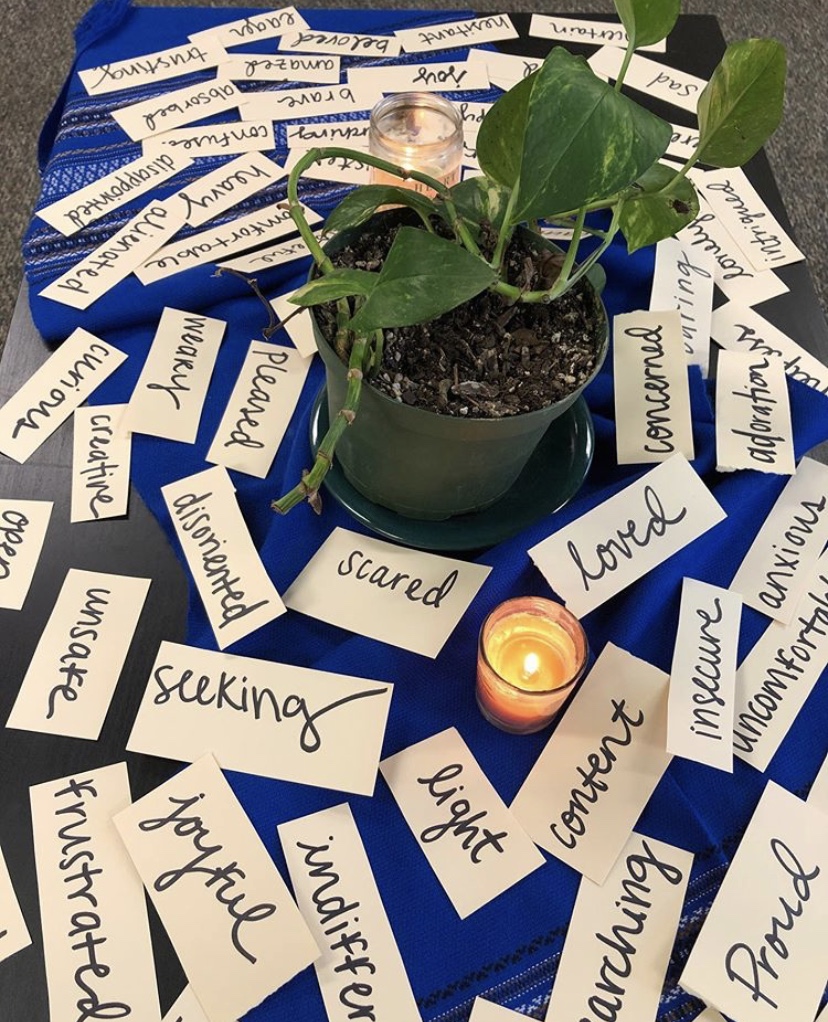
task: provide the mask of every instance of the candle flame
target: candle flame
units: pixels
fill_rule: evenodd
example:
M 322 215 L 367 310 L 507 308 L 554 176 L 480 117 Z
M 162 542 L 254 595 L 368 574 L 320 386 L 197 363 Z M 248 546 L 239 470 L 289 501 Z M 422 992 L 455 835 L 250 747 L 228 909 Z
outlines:
M 540 660 L 537 654 L 532 652 L 526 655 L 524 659 L 523 672 L 525 678 L 530 678 L 537 673 L 540 667 Z

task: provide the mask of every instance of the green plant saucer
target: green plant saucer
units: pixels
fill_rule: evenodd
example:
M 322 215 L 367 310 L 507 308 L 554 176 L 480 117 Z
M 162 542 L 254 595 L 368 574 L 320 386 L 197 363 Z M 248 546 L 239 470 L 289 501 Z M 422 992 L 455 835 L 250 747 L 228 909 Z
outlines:
M 493 546 L 566 505 L 579 490 L 590 468 L 594 451 L 594 429 L 591 416 L 584 398 L 580 397 L 568 411 L 552 422 L 520 476 L 504 496 L 485 510 L 440 521 L 426 521 L 408 518 L 369 500 L 352 486 L 335 460 L 325 479 L 325 488 L 354 518 L 381 536 L 407 546 L 434 551 L 471 551 Z M 310 441 L 314 455 L 329 426 L 326 388 L 323 384 L 315 399 L 310 418 Z

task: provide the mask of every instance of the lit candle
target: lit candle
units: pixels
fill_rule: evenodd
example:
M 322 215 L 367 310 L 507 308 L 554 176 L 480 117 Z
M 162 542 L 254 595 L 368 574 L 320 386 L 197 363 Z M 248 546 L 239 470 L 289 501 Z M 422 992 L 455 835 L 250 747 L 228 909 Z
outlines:
M 370 115 L 369 147 L 372 154 L 408 170 L 421 171 L 449 186 L 459 182 L 463 145 L 463 121 L 459 110 L 447 100 L 433 93 L 409 92 L 387 97 L 376 104 Z M 373 167 L 372 172 L 372 183 L 391 184 L 409 188 L 429 195 L 435 194 L 424 185 L 412 180 L 404 180 Z
M 585 670 L 589 645 L 580 622 L 560 604 L 542 598 L 519 597 L 500 604 L 486 619 L 480 631 L 477 671 L 477 701 L 483 715 L 498 728 L 515 733 L 530 733 L 541 729 L 551 722 Z

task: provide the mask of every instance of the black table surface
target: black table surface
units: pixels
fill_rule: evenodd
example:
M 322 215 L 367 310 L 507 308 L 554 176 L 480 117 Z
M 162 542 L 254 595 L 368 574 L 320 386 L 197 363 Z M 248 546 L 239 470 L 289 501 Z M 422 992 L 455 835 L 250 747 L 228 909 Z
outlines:
M 0 497 L 54 500 L 54 511 L 31 589 L 22 611 L 0 610 L 0 722 L 8 717 L 32 655 L 69 567 L 151 577 L 153 583 L 98 742 L 5 729 L 0 738 L 0 843 L 32 937 L 32 945 L 0 963 L 0 1022 L 45 1022 L 49 1018 L 30 817 L 29 786 L 127 759 L 133 798 L 140 797 L 171 775 L 180 764 L 125 752 L 125 746 L 160 640 L 185 641 L 188 592 L 186 577 L 163 532 L 135 490 L 131 491 L 128 515 L 121 519 L 69 524 L 72 448 L 72 420 L 66 423 L 22 466 L 0 454 Z M 760 313 L 828 364 L 828 331 L 805 262 L 777 270 L 791 291 L 762 307 Z M 724 50 L 724 40 L 715 17 L 682 15 L 668 42 L 669 52 L 652 58 L 707 79 Z M 0 367 L 0 405 L 6 402 L 50 354 L 31 321 L 25 286 L 21 290 Z M 167 1010 L 184 985 L 183 973 L 153 909 L 149 908 L 162 1011 Z M 745 168 L 755 187 L 786 229 L 791 228 L 766 158 L 761 152 Z M 498 45 L 503 52 L 543 56 L 553 44 L 528 37 L 530 14 L 514 14 L 522 38 Z M 670 106 L 648 101 L 654 112 L 676 123 L 690 123 L 689 115 Z M 595 50 L 576 47 L 587 55 Z

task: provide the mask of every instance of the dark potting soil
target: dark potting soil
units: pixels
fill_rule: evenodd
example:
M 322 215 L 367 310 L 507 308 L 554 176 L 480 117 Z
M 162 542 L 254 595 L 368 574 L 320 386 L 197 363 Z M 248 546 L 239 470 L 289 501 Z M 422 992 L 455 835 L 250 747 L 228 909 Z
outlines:
M 582 283 L 551 304 L 510 303 L 488 290 L 461 306 L 425 324 L 385 330 L 382 366 L 369 383 L 393 399 L 448 415 L 484 418 L 500 418 L 543 408 L 564 398 L 583 384 L 595 367 L 603 327 L 597 328 L 599 314 L 590 289 Z M 507 252 L 508 282 L 527 290 L 545 289 L 555 281 L 563 256 L 527 242 L 525 234 L 517 232 Z M 356 241 L 331 257 L 336 266 L 379 271 L 399 225 L 364 228 Z M 335 333 L 335 305 L 318 308 L 320 326 L 331 343 Z

